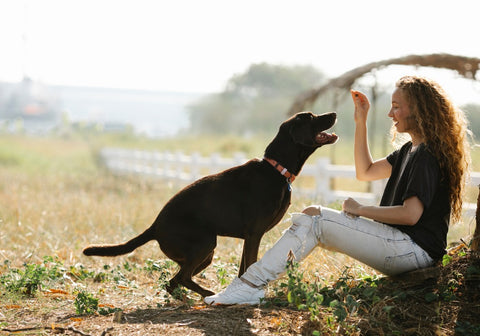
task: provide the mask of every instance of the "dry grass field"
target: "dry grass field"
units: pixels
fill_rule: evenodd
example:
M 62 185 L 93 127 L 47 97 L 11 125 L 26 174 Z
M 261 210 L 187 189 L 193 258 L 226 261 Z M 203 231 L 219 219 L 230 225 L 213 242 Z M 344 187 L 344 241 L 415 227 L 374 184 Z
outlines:
M 465 245 L 474 227 L 473 218 L 466 218 L 464 223 L 451 228 L 449 240 L 457 247 L 435 278 L 418 283 L 384 278 L 371 269 L 343 255 L 318 249 L 297 269 L 292 269 L 287 276 L 269 286 L 265 304 L 253 307 L 205 307 L 198 295 L 181 289 L 175 297 L 168 296 L 164 289 L 165 283 L 177 267 L 167 260 L 153 241 L 129 255 L 115 258 L 85 257 L 80 252 L 89 243 L 121 242 L 143 231 L 155 218 L 162 206 L 181 187 L 165 181 L 128 176 L 113 176 L 98 165 L 96 151 L 106 140 L 94 140 L 0 136 L 0 335 L 47 335 L 58 333 L 78 335 L 339 335 L 469 335 L 479 332 L 480 300 L 479 292 L 480 264 L 478 257 L 470 254 Z M 219 238 L 214 263 L 196 278 L 206 287 L 219 292 L 236 274 L 243 241 L 231 238 Z M 198 146 L 225 153 L 242 150 L 253 156 L 261 156 L 264 144 L 235 143 L 230 139 Z M 282 223 L 267 233 L 262 242 L 260 254 L 270 247 L 289 224 L 287 215 Z M 181 141 L 163 144 L 151 142 L 128 144 L 148 148 L 167 146 L 181 146 Z M 294 197 L 290 211 L 298 211 L 313 201 Z M 322 293 L 321 301 L 313 293 Z

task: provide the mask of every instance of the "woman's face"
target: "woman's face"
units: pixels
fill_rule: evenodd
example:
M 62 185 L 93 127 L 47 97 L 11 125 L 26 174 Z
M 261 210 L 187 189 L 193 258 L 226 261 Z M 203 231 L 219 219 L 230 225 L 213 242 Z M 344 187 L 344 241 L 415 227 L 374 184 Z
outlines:
M 407 101 L 401 88 L 396 88 L 392 95 L 392 102 L 390 111 L 387 115 L 392 118 L 394 125 L 399 133 L 407 132 L 412 131 L 412 118 L 410 118 L 411 114 L 408 102 Z

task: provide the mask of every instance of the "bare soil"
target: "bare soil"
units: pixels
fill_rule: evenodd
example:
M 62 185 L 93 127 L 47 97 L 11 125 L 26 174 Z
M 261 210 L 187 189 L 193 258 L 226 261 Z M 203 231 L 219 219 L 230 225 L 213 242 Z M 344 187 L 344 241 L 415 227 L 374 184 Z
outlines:
M 258 306 L 205 306 L 199 298 L 182 302 L 174 299 L 169 303 L 158 304 L 164 293 L 152 292 L 148 283 L 142 282 L 136 289 L 110 284 L 96 284 L 98 293 L 102 295 L 102 301 L 116 307 L 123 307 L 121 311 L 104 315 L 97 314 L 84 316 L 76 315 L 72 303 L 74 296 L 67 292 L 45 291 L 36 297 L 19 299 L 14 301 L 10 299 L 2 300 L 0 314 L 1 335 L 47 335 L 60 333 L 71 335 L 257 335 L 311 335 L 314 331 L 320 335 L 480 335 L 480 256 L 467 252 L 466 256 L 455 256 L 447 266 L 440 265 L 423 273 L 384 281 L 378 289 L 379 303 L 368 310 L 360 309 L 340 323 L 333 319 L 331 308 L 324 307 L 315 321 L 311 321 L 309 312 L 280 304 L 274 298 L 275 294 L 269 291 L 266 303 Z M 96 285 L 90 282 L 89 287 Z

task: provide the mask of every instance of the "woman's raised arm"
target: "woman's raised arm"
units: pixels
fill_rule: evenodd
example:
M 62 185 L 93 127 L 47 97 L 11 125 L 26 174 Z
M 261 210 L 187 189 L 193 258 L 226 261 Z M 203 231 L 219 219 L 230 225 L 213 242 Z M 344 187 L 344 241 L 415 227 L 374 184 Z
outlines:
M 391 173 L 391 164 L 384 158 L 373 162 L 373 160 L 369 149 L 367 131 L 367 118 L 370 105 L 367 96 L 359 91 L 351 90 L 351 93 L 355 108 L 354 113 L 355 128 L 354 149 L 354 155 L 356 174 L 357 179 L 364 181 L 370 181 L 389 177 Z

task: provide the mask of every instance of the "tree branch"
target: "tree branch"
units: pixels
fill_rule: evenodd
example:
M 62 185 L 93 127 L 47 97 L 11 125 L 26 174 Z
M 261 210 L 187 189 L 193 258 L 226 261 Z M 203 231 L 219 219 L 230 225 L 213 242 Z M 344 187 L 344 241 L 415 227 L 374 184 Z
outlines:
M 480 67 L 480 58 L 469 57 L 447 54 L 431 54 L 427 55 L 412 55 L 375 62 L 370 63 L 351 70 L 338 77 L 332 79 L 327 83 L 321 87 L 312 89 L 302 93 L 295 99 L 288 112 L 289 116 L 293 115 L 298 112 L 305 110 L 307 106 L 313 106 L 314 102 L 323 94 L 331 88 L 337 88 L 350 89 L 356 80 L 372 70 L 386 67 L 390 65 L 409 65 L 429 67 L 442 68 L 448 69 L 456 71 L 465 78 L 475 80 L 478 71 Z
M 38 326 L 36 327 L 30 327 L 15 329 L 4 328 L 0 330 L 3 331 L 7 332 L 14 333 L 29 331 L 41 329 L 55 331 L 53 330 L 63 331 L 61 332 L 71 331 L 82 336 L 92 336 L 89 334 L 87 334 L 73 327 L 65 327 L 67 328 L 56 326 Z M 105 336 L 107 333 L 113 329 L 113 327 L 109 327 L 102 332 L 101 336 Z

